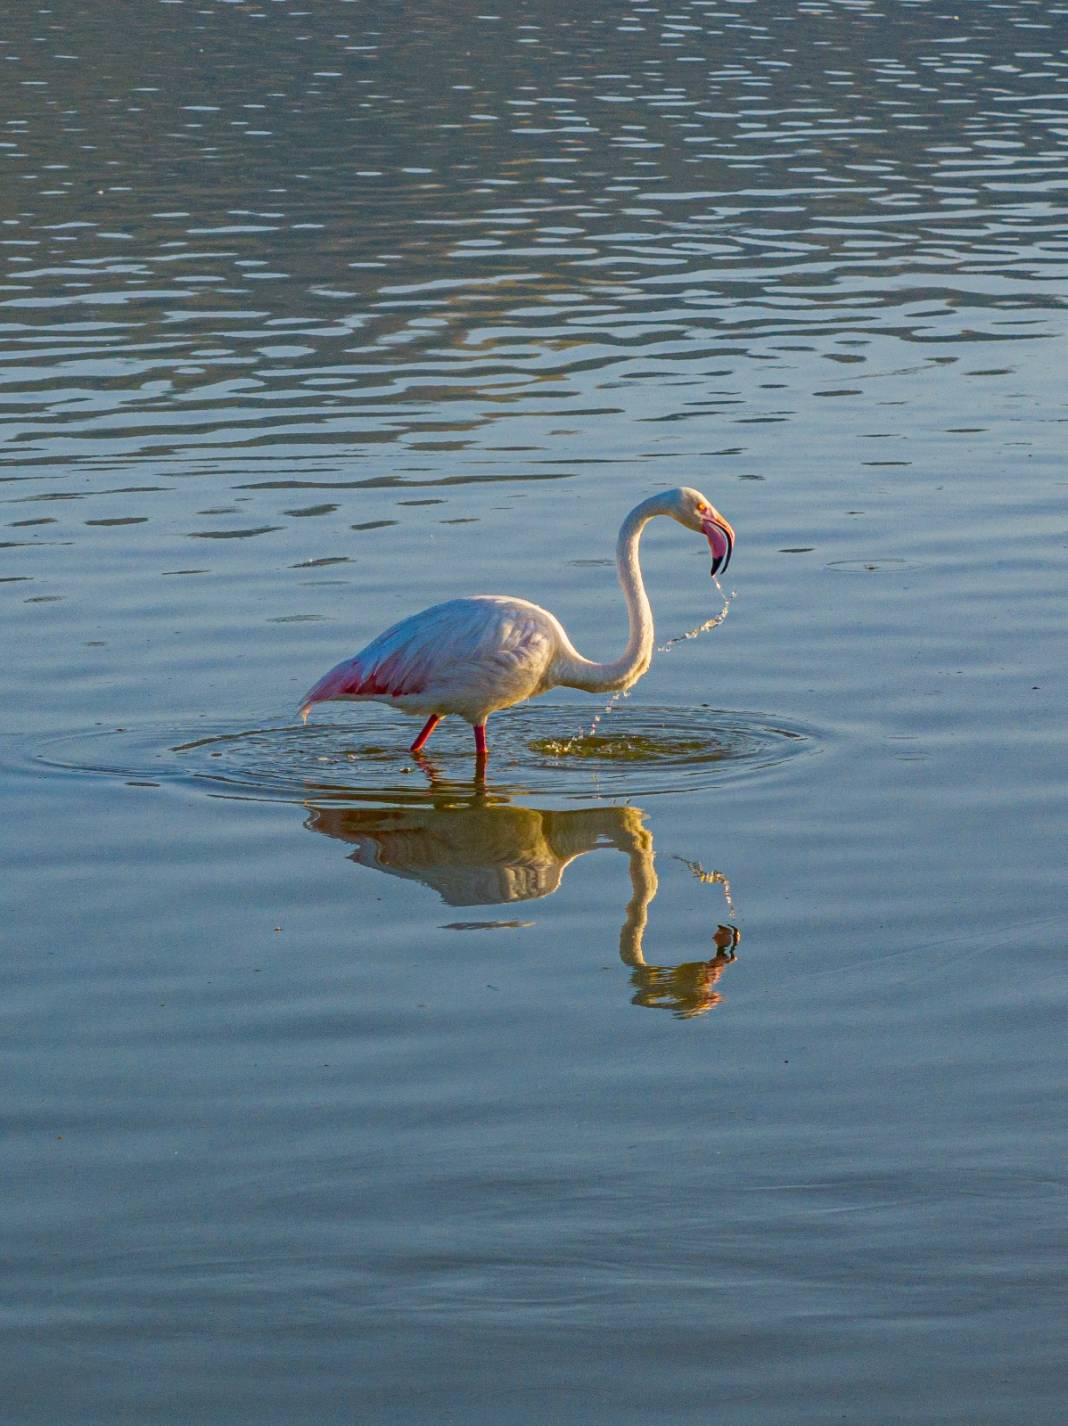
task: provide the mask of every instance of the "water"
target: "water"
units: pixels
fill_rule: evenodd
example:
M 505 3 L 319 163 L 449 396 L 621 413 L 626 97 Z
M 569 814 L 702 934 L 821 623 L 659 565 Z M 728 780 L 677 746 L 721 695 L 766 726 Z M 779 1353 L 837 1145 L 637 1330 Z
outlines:
M 74 1 L 8 8 L 0 144 L 0 611 L 7 691 L 0 728 L 5 867 L 4 1408 L 14 1422 L 638 1423 L 1058 1423 L 1063 1419 L 1065 658 L 1068 5 L 694 1 L 615 8 L 160 3 L 110 12 Z M 737 529 L 729 620 L 672 650 L 586 739 L 602 703 L 563 694 L 494 717 L 487 777 L 476 778 L 469 728 L 444 723 L 419 761 L 405 752 L 417 726 L 382 710 L 327 705 L 302 729 L 292 710 L 314 677 L 401 615 L 458 593 L 509 591 L 551 606 L 589 657 L 616 656 L 626 633 L 610 558 L 621 518 L 640 498 L 675 483 L 700 487 Z M 657 521 L 642 546 L 661 646 L 718 615 L 704 540 Z

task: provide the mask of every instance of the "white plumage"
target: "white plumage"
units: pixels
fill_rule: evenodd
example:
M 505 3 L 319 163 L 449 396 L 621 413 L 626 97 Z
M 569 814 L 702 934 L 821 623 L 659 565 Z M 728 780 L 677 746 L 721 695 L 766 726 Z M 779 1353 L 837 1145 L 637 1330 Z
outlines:
M 306 705 L 326 699 L 377 699 L 416 714 L 458 715 L 477 726 L 492 712 L 530 697 L 553 685 L 548 675 L 555 652 L 566 635 L 556 619 L 544 609 L 521 599 L 486 595 L 450 600 L 412 615 L 383 632 L 365 648 L 327 673 L 306 696 Z
M 728 522 L 695 490 L 683 488 L 663 492 L 641 503 L 625 518 L 617 544 L 617 567 L 627 603 L 630 630 L 627 648 L 619 660 L 602 665 L 583 658 L 575 649 L 559 621 L 549 611 L 521 598 L 487 595 L 460 598 L 434 605 L 390 627 L 359 652 L 330 669 L 304 696 L 302 712 L 306 719 L 312 705 L 325 700 L 380 701 L 429 720 L 411 748 L 418 753 L 440 718 L 456 714 L 474 726 L 478 758 L 486 757 L 485 722 L 490 714 L 561 685 L 599 692 L 629 687 L 647 670 L 653 647 L 652 617 L 638 562 L 638 544 L 643 526 L 652 518 L 662 514 L 706 535 L 713 557 L 712 574 L 729 562 L 735 536 Z

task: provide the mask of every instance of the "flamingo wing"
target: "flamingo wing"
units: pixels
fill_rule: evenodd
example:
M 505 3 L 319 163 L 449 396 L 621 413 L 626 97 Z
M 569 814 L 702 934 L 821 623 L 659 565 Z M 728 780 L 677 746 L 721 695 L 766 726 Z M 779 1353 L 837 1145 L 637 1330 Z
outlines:
M 540 691 L 557 646 L 555 621 L 546 611 L 524 601 L 492 596 L 452 600 L 429 608 L 390 627 L 359 652 L 330 669 L 305 696 L 304 706 L 331 699 L 405 700 L 401 705 L 413 711 L 454 712 L 469 717 L 511 704 Z

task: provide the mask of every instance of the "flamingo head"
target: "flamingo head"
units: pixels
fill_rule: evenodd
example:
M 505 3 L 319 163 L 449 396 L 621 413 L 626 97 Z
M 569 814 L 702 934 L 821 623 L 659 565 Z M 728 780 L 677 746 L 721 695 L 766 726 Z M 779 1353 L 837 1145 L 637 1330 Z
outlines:
M 707 539 L 712 556 L 711 573 L 713 577 L 727 568 L 734 548 L 735 536 L 732 526 L 700 492 L 692 488 L 684 487 L 670 493 L 670 505 L 667 513 L 688 528 L 703 533 Z

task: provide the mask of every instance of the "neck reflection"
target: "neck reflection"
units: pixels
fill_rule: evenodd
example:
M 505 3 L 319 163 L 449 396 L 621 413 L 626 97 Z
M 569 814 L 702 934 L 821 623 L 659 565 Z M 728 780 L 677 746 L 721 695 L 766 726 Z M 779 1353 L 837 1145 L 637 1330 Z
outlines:
M 354 847 L 349 857 L 357 864 L 433 888 L 448 907 L 503 905 L 549 897 L 559 889 L 566 868 L 579 857 L 596 850 L 613 849 L 626 855 L 631 889 L 619 938 L 619 958 L 631 969 L 632 1003 L 671 1011 L 680 1018 L 700 1017 L 722 1001 L 715 984 L 735 958 L 740 933 L 734 925 L 716 924 L 711 935 L 712 956 L 676 965 L 649 964 L 644 947 L 650 909 L 658 890 L 652 834 L 639 807 L 601 806 L 559 811 L 513 805 L 481 784 L 447 784 L 433 780 L 426 800 L 412 801 L 408 791 L 402 806 L 309 806 L 306 827 Z M 732 916 L 729 882 L 721 872 L 707 873 L 695 862 L 684 863 L 700 882 L 721 886 Z

